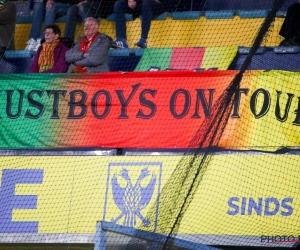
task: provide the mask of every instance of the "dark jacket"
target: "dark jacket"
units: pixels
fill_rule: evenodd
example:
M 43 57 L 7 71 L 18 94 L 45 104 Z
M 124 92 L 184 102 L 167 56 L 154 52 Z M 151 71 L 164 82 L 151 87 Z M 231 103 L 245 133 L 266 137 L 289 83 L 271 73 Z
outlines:
M 10 1 L 9 1 L 5 3 L 3 7 L 0 11 L 0 47 L 6 48 L 11 50 L 15 50 L 14 39 L 15 26 L 16 18 L 16 7 L 14 3 Z
M 54 50 L 54 64 L 52 68 L 44 71 L 40 73 L 62 73 L 66 72 L 68 67 L 65 60 L 65 55 L 68 50 L 68 49 L 61 41 Z M 29 71 L 31 73 L 35 73 L 39 72 L 38 60 L 41 52 L 43 48 L 41 44 L 36 54 L 33 62 L 31 67 Z
M 108 63 L 108 52 L 110 48 L 112 42 L 112 38 L 106 35 L 100 33 L 95 40 L 90 46 L 88 52 L 88 57 L 83 57 L 84 53 L 79 51 L 79 47 L 83 37 L 79 37 L 77 42 L 75 46 L 66 53 L 66 61 L 70 64 L 68 69 L 68 73 L 71 73 L 73 68 L 75 65 L 79 66 L 83 66 L 87 67 L 87 72 L 91 73 L 94 72 L 109 72 Z

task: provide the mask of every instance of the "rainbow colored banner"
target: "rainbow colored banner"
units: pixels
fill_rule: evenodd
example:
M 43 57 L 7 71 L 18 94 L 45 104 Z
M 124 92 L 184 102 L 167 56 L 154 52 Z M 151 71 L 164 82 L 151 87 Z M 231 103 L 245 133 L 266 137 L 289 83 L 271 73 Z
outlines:
M 227 88 L 237 72 L 233 71 L 209 71 L 201 72 L 181 71 L 166 72 L 120 73 L 71 75 L 60 74 L 44 75 L 40 74 L 14 75 L 1 75 L 0 97 L 1 137 L 0 148 L 58 148 L 81 147 L 130 148 L 188 148 L 196 133 L 206 119 L 210 119 L 214 105 Z M 299 146 L 300 105 L 298 96 L 300 96 L 299 73 L 276 71 L 268 72 L 252 71 L 245 74 L 240 88 L 236 95 L 233 109 L 224 132 L 220 141 L 219 146 L 227 148 L 238 147 L 245 147 L 249 148 L 264 147 Z

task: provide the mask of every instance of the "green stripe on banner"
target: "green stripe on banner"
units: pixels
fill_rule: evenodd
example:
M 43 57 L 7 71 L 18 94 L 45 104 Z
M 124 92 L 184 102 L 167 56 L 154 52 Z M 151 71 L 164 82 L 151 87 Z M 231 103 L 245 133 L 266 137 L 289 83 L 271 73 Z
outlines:
M 149 49 L 145 49 L 142 57 L 139 63 L 135 69 L 135 71 L 146 71 L 150 69 L 152 67 L 161 68 L 159 69 L 164 70 L 169 67 L 170 62 L 171 58 L 172 48 L 147 48 Z

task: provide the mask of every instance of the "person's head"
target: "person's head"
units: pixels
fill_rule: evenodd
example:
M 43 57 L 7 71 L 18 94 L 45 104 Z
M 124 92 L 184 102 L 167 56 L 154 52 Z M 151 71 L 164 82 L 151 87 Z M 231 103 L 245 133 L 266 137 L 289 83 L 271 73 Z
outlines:
M 89 39 L 91 38 L 98 32 L 99 28 L 99 24 L 97 19 L 90 17 L 88 18 L 86 18 L 84 22 L 84 35 Z
M 48 43 L 53 43 L 58 39 L 60 38 L 61 33 L 60 29 L 57 25 L 53 24 L 46 26 L 45 31 L 45 41 Z

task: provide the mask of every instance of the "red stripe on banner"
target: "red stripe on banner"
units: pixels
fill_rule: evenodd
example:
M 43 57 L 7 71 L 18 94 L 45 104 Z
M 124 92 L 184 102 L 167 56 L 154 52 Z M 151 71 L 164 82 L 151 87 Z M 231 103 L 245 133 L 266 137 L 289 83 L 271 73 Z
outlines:
M 169 65 L 170 68 L 181 69 L 191 69 L 200 68 L 204 57 L 205 49 L 206 48 L 174 48 L 172 51 L 170 66 Z
M 82 119 L 66 119 L 65 115 L 61 115 L 64 124 L 60 134 L 65 138 L 77 138 L 65 141 L 68 146 L 87 147 L 146 148 L 187 148 L 208 114 L 203 110 L 211 110 L 214 104 L 226 89 L 236 73 L 235 71 L 214 72 L 206 71 L 201 72 L 183 71 L 170 71 L 168 72 L 146 72 L 121 74 L 117 73 L 97 74 L 85 74 L 85 78 L 68 79 L 68 91 L 82 89 L 87 95 L 87 99 L 84 105 L 87 107 L 87 113 Z M 78 104 L 75 108 L 75 113 L 80 113 L 82 109 Z M 68 103 L 60 103 L 64 108 L 68 107 Z M 212 105 L 209 107 L 203 107 L 203 105 Z M 94 105 L 90 101 L 94 99 Z

